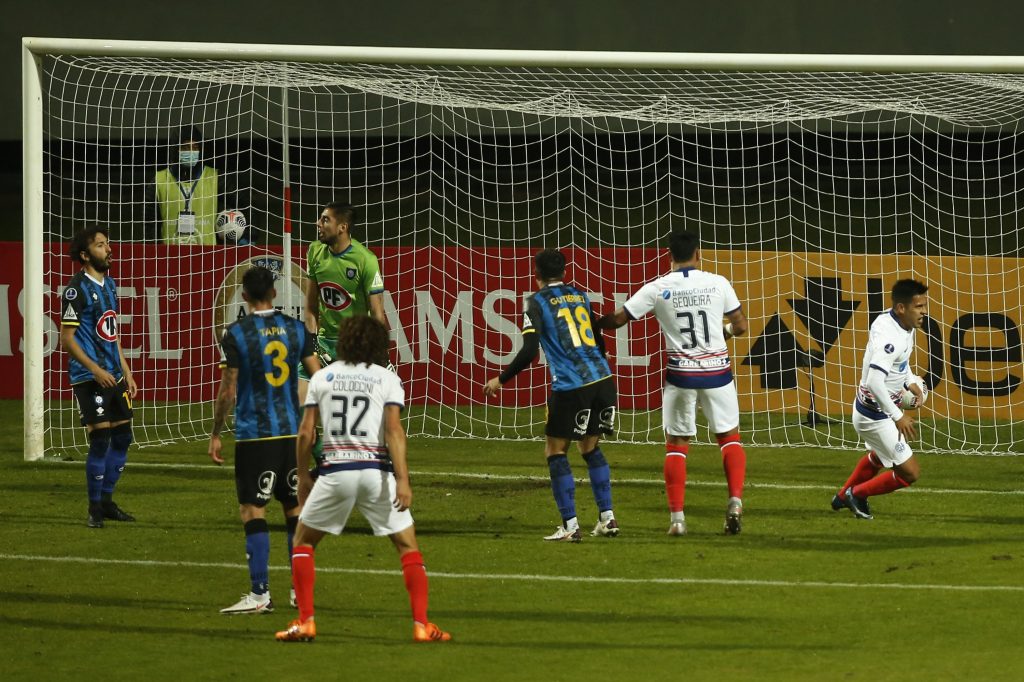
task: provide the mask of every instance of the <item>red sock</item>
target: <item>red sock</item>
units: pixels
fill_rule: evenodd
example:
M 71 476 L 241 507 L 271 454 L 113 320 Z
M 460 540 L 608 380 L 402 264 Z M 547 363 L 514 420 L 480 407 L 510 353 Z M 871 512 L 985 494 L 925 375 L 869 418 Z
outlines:
M 669 508 L 671 512 L 683 511 L 685 499 L 686 473 L 686 460 L 688 452 L 688 445 L 676 445 L 666 444 L 666 457 L 664 463 L 664 479 Z
M 723 460 L 723 466 L 725 473 L 730 497 L 742 498 L 743 488 L 745 480 L 746 455 L 739 434 L 718 438 Z
M 838 494 L 843 499 L 846 488 L 854 487 L 869 480 L 875 476 L 881 467 L 877 461 L 873 451 L 868 451 L 859 461 L 848 479 Z
M 893 471 L 886 471 L 871 479 L 854 487 L 852 492 L 856 497 L 863 498 L 890 493 L 896 490 L 910 486 L 910 484 L 903 480 Z
M 412 551 L 401 556 L 402 569 L 406 588 L 409 594 L 411 608 L 414 621 L 423 624 L 427 624 L 428 589 L 428 578 L 426 573 L 422 555 L 419 551 Z
M 292 557 L 292 579 L 296 594 L 296 599 L 299 611 L 299 621 L 304 622 L 314 616 L 314 606 L 313 597 L 315 578 L 315 571 L 314 548 L 308 545 L 301 545 L 293 548 Z

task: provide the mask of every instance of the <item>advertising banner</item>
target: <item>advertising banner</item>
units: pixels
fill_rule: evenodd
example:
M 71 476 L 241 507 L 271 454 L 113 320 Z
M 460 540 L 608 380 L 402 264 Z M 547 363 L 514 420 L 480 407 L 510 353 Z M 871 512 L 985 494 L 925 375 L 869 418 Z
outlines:
M 1024 260 L 1004 258 L 896 256 L 704 250 L 702 268 L 727 276 L 735 287 L 750 323 L 749 335 L 729 342 L 743 410 L 799 410 L 809 377 L 814 377 L 819 413 L 847 413 L 859 378 L 870 321 L 889 307 L 889 289 L 898 277 L 915 277 L 930 285 L 928 316 L 912 363 L 933 389 L 930 408 L 951 418 L 1007 418 L 1024 413 L 1024 354 L 1021 343 L 1024 307 L 1020 286 Z M 484 402 L 482 384 L 511 360 L 518 348 L 524 298 L 537 288 L 532 275 L 533 248 L 391 247 L 377 250 L 386 287 L 385 306 L 395 343 L 393 356 L 412 403 L 456 405 Z M 263 247 L 183 247 L 117 243 L 111 272 L 120 290 L 120 339 L 145 400 L 204 401 L 213 399 L 219 379 L 217 341 L 222 328 L 245 312 L 240 290 L 240 276 L 252 263 L 282 270 L 281 252 Z M 662 249 L 597 248 L 564 250 L 569 262 L 567 279 L 589 293 L 598 314 L 617 308 L 644 283 L 667 271 L 670 260 Z M 617 378 L 621 410 L 658 408 L 664 360 L 657 323 L 650 316 L 604 336 Z M 0 398 L 22 397 L 22 253 L 19 241 L 0 244 Z M 58 347 L 60 293 L 77 268 L 60 244 L 49 244 L 44 261 L 44 346 L 48 396 L 70 398 L 65 355 Z M 526 371 L 491 404 L 544 404 L 549 379 L 542 362 Z M 294 249 L 291 282 L 279 282 L 277 304 L 290 314 L 300 315 L 306 283 L 304 249 Z

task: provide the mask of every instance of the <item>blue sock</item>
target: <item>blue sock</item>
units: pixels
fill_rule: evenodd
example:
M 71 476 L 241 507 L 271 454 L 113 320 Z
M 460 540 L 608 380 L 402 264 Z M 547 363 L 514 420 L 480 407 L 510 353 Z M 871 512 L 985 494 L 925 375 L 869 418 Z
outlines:
M 589 477 L 595 501 L 600 512 L 612 510 L 612 502 L 610 472 L 610 468 L 600 448 L 598 447 L 589 453 L 582 454 L 587 465 Z
M 558 509 L 563 521 L 576 517 L 575 502 L 575 484 L 566 454 L 556 454 L 547 458 L 553 495 Z
M 105 457 L 109 448 L 110 440 L 110 428 L 99 428 L 89 433 L 90 445 L 86 460 L 87 490 L 90 503 L 100 503 L 102 491 L 106 469 Z
M 268 526 L 265 519 L 254 519 L 245 523 L 244 527 L 246 538 L 246 551 L 252 587 L 251 591 L 255 594 L 265 594 L 269 589 L 269 564 L 270 544 Z
M 116 484 L 120 478 L 126 464 L 128 448 L 132 441 L 132 432 L 130 423 L 125 423 L 113 428 L 111 432 L 109 448 L 106 454 L 105 474 L 101 492 L 108 496 L 112 495 Z

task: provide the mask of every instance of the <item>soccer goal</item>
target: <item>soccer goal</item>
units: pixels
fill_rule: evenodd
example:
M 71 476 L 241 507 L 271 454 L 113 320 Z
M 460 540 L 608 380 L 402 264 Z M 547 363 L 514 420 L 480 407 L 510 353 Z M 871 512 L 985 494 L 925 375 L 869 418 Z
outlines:
M 760 445 L 856 446 L 848 418 L 870 322 L 887 308 L 894 280 L 912 275 L 930 285 L 929 315 L 916 352 L 916 368 L 933 390 L 921 417 L 922 450 L 1001 454 L 1020 453 L 1024 439 L 1024 356 L 1022 352 L 1024 251 L 1024 58 L 667 54 L 352 48 L 30 39 L 23 42 L 25 129 L 24 340 L 26 457 L 59 456 L 86 447 L 57 341 L 59 293 L 75 268 L 65 251 L 73 230 L 97 222 L 110 230 L 121 302 L 120 337 L 142 391 L 136 403 L 136 440 L 143 445 L 205 438 L 217 384 L 218 330 L 243 312 L 239 275 L 254 262 L 280 270 L 278 305 L 297 314 L 303 297 L 305 254 L 321 206 L 331 200 L 351 201 L 362 213 L 353 235 L 377 253 L 384 276 L 395 363 L 407 389 L 406 425 L 413 437 L 537 438 L 541 435 L 548 378 L 541 362 L 493 400 L 481 388 L 516 353 L 523 300 L 534 288 L 531 258 L 539 248 L 558 247 L 569 258 L 568 278 L 590 293 L 598 311 L 610 311 L 667 267 L 666 236 L 685 228 L 701 236 L 704 267 L 732 280 L 750 318 L 750 335 L 731 342 L 746 440 Z M 175 162 L 181 128 L 201 130 L 201 157 L 221 181 L 221 207 L 245 214 L 253 242 L 199 246 L 162 243 L 150 194 L 157 171 Z M 617 439 L 642 443 L 662 441 L 659 411 L 663 368 L 660 334 L 650 319 L 606 336 L 621 400 Z

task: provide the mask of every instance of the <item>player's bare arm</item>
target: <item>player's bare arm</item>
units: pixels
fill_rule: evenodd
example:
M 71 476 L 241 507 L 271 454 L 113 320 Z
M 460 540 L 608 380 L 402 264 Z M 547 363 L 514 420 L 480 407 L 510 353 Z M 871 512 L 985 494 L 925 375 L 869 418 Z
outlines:
M 78 327 L 62 325 L 60 332 L 60 342 L 65 351 L 92 373 L 94 379 L 101 387 L 110 388 L 116 386 L 117 382 L 113 375 L 102 368 L 85 353 L 75 339 L 75 332 Z
M 312 457 L 312 449 L 316 436 L 316 426 L 319 419 L 319 409 L 315 406 L 306 406 L 304 412 L 302 421 L 299 426 L 296 444 L 296 459 L 298 484 L 297 493 L 299 504 L 304 505 L 313 486 L 313 481 L 310 469 L 310 465 Z
M 224 460 L 221 455 L 222 444 L 220 435 L 226 422 L 227 416 L 234 404 L 236 397 L 238 372 L 237 368 L 224 367 L 222 378 L 214 404 L 214 415 L 207 455 L 218 465 L 223 464 Z
M 727 315 L 728 323 L 724 326 L 723 330 L 725 338 L 727 339 L 744 335 L 748 330 L 748 322 L 741 308 L 732 312 Z
M 498 376 L 496 376 L 487 381 L 484 386 L 484 392 L 487 397 L 492 397 L 498 394 L 502 386 Z
M 318 355 L 314 354 L 302 359 L 303 366 L 310 377 L 317 371 L 323 368 Z M 300 378 L 300 392 L 304 394 L 299 397 L 304 401 L 305 396 L 301 384 L 307 383 L 309 382 L 303 382 Z
M 916 431 L 914 425 L 914 418 L 905 412 L 900 419 L 895 421 L 897 429 L 906 441 L 910 441 L 916 439 Z
M 309 277 L 305 298 L 305 308 L 303 314 L 303 321 L 307 329 L 311 334 L 316 335 L 318 328 L 319 305 L 320 301 L 319 286 L 317 281 L 314 277 Z
M 603 315 L 595 322 L 593 326 L 598 329 L 617 329 L 627 324 L 631 320 L 624 308 L 620 308 L 611 313 Z
M 385 313 L 382 292 L 368 295 L 368 304 L 371 317 L 379 321 L 390 332 L 390 327 Z
M 122 373 L 125 379 L 129 399 L 133 399 L 137 396 L 138 388 L 134 379 L 133 374 L 129 366 L 119 339 L 118 338 L 117 345 Z
M 395 405 L 385 405 L 384 410 L 384 429 L 385 439 L 393 466 L 396 483 L 396 492 L 393 504 L 397 510 L 403 511 L 409 508 L 412 502 L 412 493 L 407 462 L 407 438 L 400 417 L 399 407 Z

